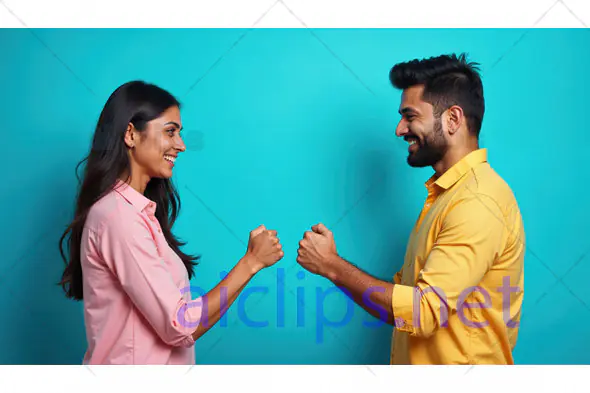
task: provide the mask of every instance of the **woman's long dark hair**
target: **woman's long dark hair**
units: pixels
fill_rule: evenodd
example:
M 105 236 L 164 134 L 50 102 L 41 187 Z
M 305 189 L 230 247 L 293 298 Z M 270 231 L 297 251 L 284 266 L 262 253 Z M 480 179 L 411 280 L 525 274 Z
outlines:
M 114 91 L 107 101 L 100 115 L 95 131 L 90 152 L 76 167 L 76 174 L 78 178 L 78 167 L 86 161 L 83 177 L 78 194 L 73 221 L 68 226 L 59 241 L 59 248 L 66 265 L 60 284 L 69 299 L 83 300 L 82 270 L 80 250 L 83 229 L 90 209 L 95 203 L 112 190 L 118 179 L 123 175 L 131 175 L 131 168 L 124 137 L 128 124 L 132 123 L 138 131 L 144 131 L 148 122 L 158 117 L 167 109 L 174 106 L 180 107 L 180 103 L 168 92 L 152 84 L 148 84 L 141 81 L 133 81 L 122 85 Z M 182 260 L 187 270 L 190 279 L 194 273 L 193 268 L 199 257 L 185 254 L 179 248 L 185 244 L 172 234 L 171 229 L 179 213 L 181 204 L 177 191 L 169 179 L 153 178 L 147 184 L 144 195 L 157 204 L 156 215 L 168 243 Z M 69 259 L 64 251 L 64 242 L 67 242 Z

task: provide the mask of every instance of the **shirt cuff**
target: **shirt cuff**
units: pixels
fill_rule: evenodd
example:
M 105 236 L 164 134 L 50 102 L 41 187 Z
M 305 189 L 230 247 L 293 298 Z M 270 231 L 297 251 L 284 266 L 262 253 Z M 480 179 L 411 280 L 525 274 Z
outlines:
M 416 330 L 413 325 L 413 319 L 414 315 L 413 308 L 413 300 L 415 289 L 416 287 L 397 284 L 393 287 L 392 301 L 392 305 L 394 320 L 394 327 L 400 331 L 412 333 Z
M 185 335 L 179 345 L 186 347 L 194 346 L 195 341 L 192 335 L 200 323 L 203 315 L 203 303 L 204 299 L 201 297 L 191 301 L 181 306 L 177 312 L 177 317 L 173 322 L 174 326 L 177 330 Z

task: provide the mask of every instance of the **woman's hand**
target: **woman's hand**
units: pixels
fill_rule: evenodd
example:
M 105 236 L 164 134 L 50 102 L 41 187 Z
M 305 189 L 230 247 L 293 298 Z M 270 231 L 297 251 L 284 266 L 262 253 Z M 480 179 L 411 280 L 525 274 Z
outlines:
M 202 297 L 203 304 L 206 304 L 205 311 L 200 321 L 199 325 L 192 335 L 194 340 L 198 339 L 214 325 L 218 322 L 221 317 L 230 307 L 244 288 L 257 272 L 265 268 L 273 265 L 283 257 L 282 247 L 277 236 L 277 232 L 273 230 L 268 230 L 262 225 L 251 231 L 246 254 L 220 283 L 209 292 Z M 224 289 L 223 302 L 221 292 L 222 287 Z
M 277 231 L 273 230 L 267 230 L 264 225 L 262 225 L 250 232 L 250 236 L 246 253 L 245 258 L 250 266 L 252 267 L 254 274 L 267 267 L 271 266 L 280 260 L 284 255 L 281 245 L 277 236 Z

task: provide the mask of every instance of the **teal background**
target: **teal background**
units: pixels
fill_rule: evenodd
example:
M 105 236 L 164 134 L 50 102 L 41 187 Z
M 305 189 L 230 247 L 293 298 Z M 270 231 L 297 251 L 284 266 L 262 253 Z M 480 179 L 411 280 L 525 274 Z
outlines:
M 72 214 L 76 184 L 74 167 L 87 151 L 96 119 L 109 94 L 122 83 L 139 78 L 167 88 L 181 100 L 187 152 L 178 159 L 174 177 L 184 205 L 175 232 L 189 242 L 186 250 L 203 256 L 192 284 L 210 290 L 244 253 L 249 231 L 261 224 L 277 230 L 285 251 L 284 259 L 255 278 L 248 288 L 267 287 L 268 293 L 250 293 L 245 304 L 235 303 L 225 319 L 196 343 L 197 364 L 388 364 L 391 332 L 389 326 L 367 327 L 376 321 L 336 291 L 317 296 L 332 287 L 327 280 L 302 272 L 295 261 L 299 239 L 314 224 L 321 221 L 334 231 L 340 254 L 374 275 L 389 280 L 402 264 L 406 240 L 426 196 L 424 184 L 432 169 L 412 169 L 405 163 L 407 144 L 394 137 L 400 94 L 389 85 L 388 70 L 397 62 L 451 52 L 465 52 L 481 64 L 487 105 L 480 145 L 489 149 L 489 162 L 514 190 L 523 214 L 527 238 L 525 297 L 519 340 L 514 353 L 517 364 L 590 364 L 590 288 L 585 280 L 590 273 L 587 196 L 590 179 L 587 169 L 590 135 L 586 121 L 590 80 L 590 36 L 587 30 L 429 30 L 309 30 L 305 29 L 135 30 L 0 30 L 0 74 L 3 147 L 5 156 L 0 205 L 2 209 L 0 276 L 0 364 L 80 364 L 86 348 L 82 304 L 66 300 L 56 283 L 63 268 L 56 243 Z M 325 319 L 348 322 L 319 331 L 317 323 L 321 305 Z M 248 327 L 240 310 L 253 320 L 270 322 L 267 327 Z M 284 277 L 284 291 L 276 277 Z

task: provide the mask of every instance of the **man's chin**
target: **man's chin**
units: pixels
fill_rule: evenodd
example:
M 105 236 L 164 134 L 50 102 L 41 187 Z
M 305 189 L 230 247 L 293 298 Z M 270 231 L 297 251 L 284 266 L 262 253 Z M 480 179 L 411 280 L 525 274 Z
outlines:
M 407 158 L 407 162 L 411 167 L 420 168 L 430 166 L 430 164 L 424 160 L 420 159 L 420 157 L 416 157 L 415 155 L 411 154 L 409 154 Z

